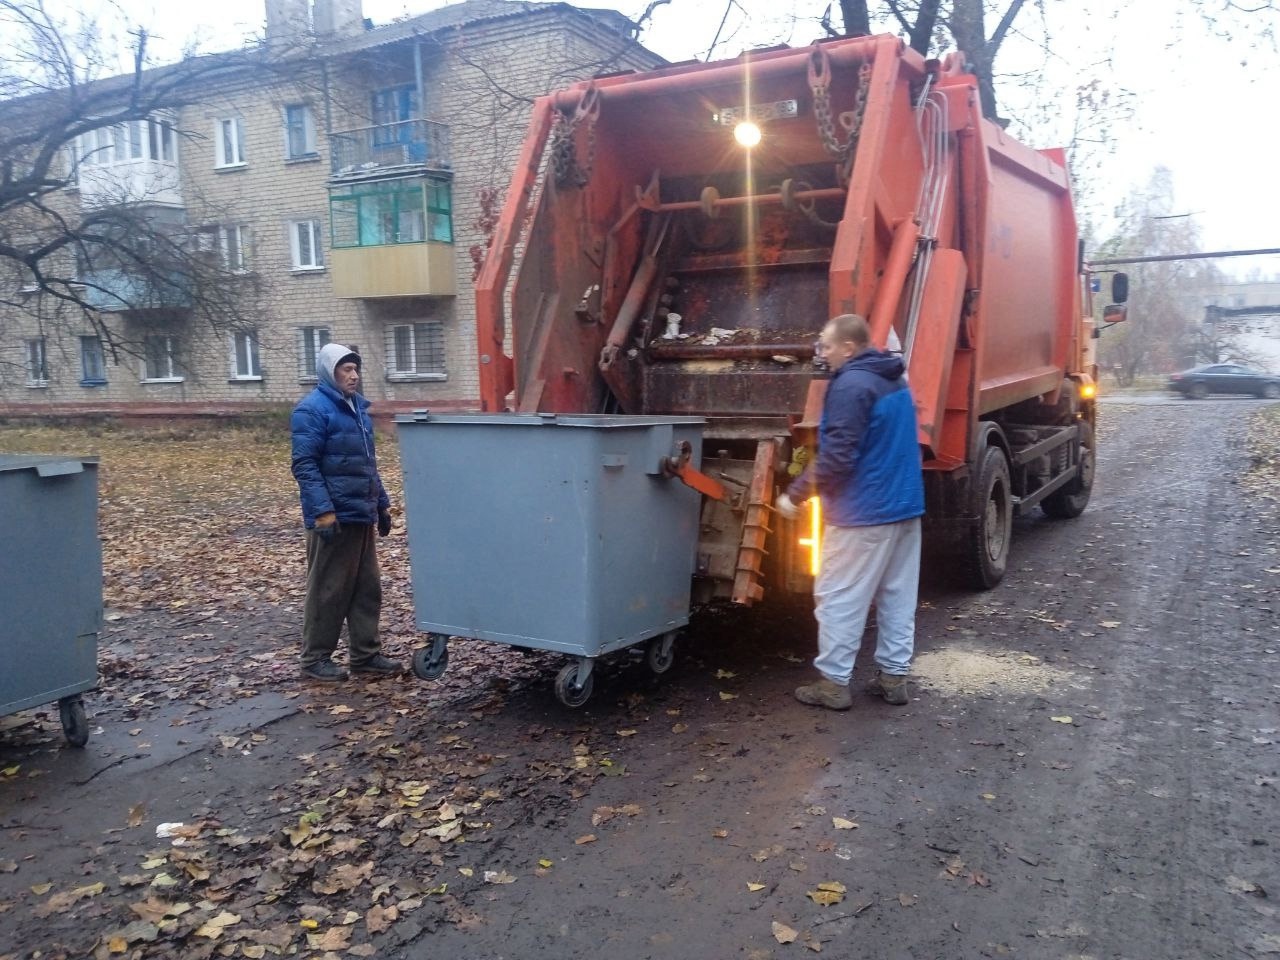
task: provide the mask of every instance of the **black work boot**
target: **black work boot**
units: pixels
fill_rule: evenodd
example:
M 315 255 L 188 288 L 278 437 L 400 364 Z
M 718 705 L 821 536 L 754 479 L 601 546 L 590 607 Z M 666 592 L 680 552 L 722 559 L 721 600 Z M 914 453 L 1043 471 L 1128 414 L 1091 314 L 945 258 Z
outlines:
M 323 682 L 339 682 L 348 678 L 348 671 L 328 659 L 324 659 L 310 664 L 304 664 L 301 669 L 302 677 Z
M 351 673 L 372 676 L 389 676 L 402 673 L 403 667 L 401 663 L 380 654 L 376 654 L 368 659 L 351 665 Z
M 903 705 L 908 703 L 909 699 L 906 676 L 886 674 L 878 670 L 875 676 L 869 683 L 868 688 L 872 694 L 881 696 L 888 703 L 894 705 Z

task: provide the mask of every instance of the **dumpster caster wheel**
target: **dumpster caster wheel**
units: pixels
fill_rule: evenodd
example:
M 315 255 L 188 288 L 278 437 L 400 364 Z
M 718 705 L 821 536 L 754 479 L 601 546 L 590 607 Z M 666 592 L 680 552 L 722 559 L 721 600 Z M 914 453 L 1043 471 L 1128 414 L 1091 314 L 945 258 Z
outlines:
M 555 694 L 561 703 L 570 708 L 577 708 L 583 706 L 589 699 L 593 691 L 593 676 L 590 672 L 580 684 L 578 680 L 579 667 L 578 663 L 570 663 L 563 667 L 557 675 L 555 682 Z
M 415 675 L 421 680 L 437 680 L 444 674 L 448 663 L 448 638 L 442 634 L 430 634 L 430 645 L 420 649 L 414 653 L 412 661 L 412 668 Z
M 674 648 L 675 633 L 669 633 L 654 638 L 647 644 L 645 661 L 651 672 L 656 675 L 662 675 L 670 669 L 674 662 Z
M 72 747 L 84 747 L 89 737 L 89 729 L 83 702 L 79 696 L 59 700 L 59 712 L 61 723 L 66 740 Z

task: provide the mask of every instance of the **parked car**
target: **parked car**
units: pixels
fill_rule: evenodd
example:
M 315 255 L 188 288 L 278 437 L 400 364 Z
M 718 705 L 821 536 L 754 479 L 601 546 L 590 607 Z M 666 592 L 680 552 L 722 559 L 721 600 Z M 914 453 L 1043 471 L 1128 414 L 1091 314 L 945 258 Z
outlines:
M 1202 399 L 1211 394 L 1246 394 L 1269 399 L 1280 399 L 1280 376 L 1273 375 L 1230 363 L 1202 365 L 1191 369 L 1170 375 L 1168 388 L 1192 399 Z

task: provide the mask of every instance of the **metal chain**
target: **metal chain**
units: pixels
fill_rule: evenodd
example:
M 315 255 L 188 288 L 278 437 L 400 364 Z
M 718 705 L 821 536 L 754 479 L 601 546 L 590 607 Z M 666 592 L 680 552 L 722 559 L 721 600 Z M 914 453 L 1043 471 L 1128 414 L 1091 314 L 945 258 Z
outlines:
M 574 126 L 570 117 L 558 111 L 552 133 L 551 151 L 552 155 L 551 159 L 556 185 L 563 186 L 568 184 L 571 176 L 576 167 L 576 146 L 574 140 Z
M 821 75 L 811 71 L 811 89 L 813 97 L 813 108 L 819 136 L 827 152 L 836 160 L 841 183 L 847 183 L 851 172 L 852 162 L 864 117 L 871 67 L 870 63 L 863 63 L 859 70 L 859 80 L 852 117 L 847 126 L 849 133 L 848 139 L 842 144 L 835 129 L 835 119 L 831 109 L 829 90 L 830 67 L 826 65 Z
M 588 183 L 593 169 L 596 152 L 596 121 L 599 113 L 598 100 L 593 90 L 589 90 L 583 94 L 582 100 L 572 114 L 557 112 L 551 140 L 552 160 L 556 183 L 561 186 L 572 184 L 581 187 Z M 586 163 L 578 164 L 576 138 L 578 129 L 585 118 L 587 123 Z

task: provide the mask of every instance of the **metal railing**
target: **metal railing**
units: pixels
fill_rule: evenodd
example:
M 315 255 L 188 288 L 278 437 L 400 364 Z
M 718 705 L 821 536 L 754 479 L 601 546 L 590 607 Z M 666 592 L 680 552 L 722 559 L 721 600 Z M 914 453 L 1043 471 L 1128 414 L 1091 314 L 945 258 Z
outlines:
M 331 158 L 331 176 L 336 179 L 357 179 L 396 170 L 413 169 L 450 170 L 451 166 L 449 126 L 441 122 L 428 120 L 407 120 L 334 133 L 330 134 Z

